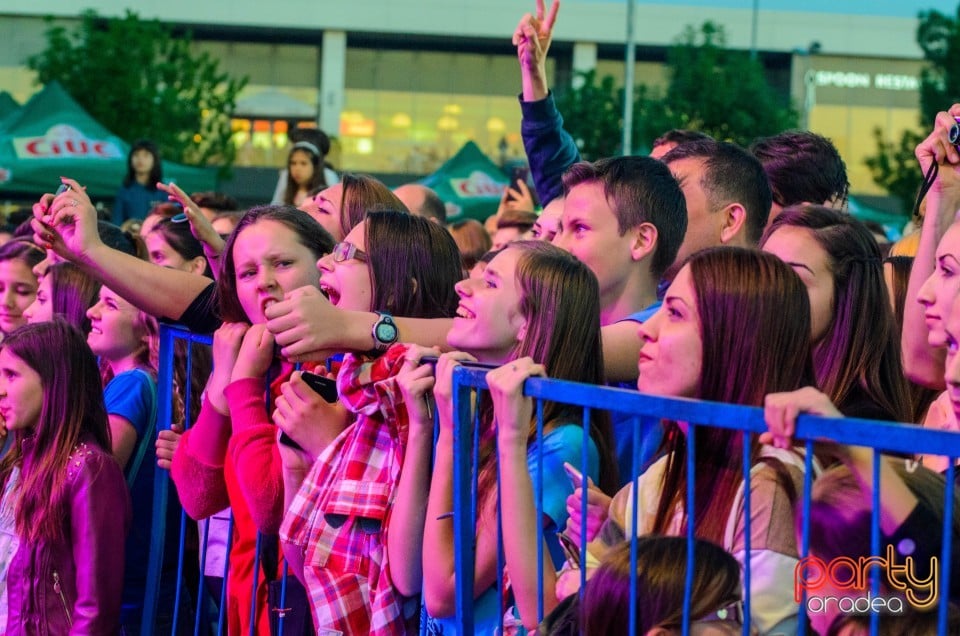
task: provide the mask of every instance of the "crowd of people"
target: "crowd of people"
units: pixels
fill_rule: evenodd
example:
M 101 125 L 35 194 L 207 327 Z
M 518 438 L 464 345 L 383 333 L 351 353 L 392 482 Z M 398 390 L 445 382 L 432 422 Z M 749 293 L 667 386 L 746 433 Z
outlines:
M 33 205 L 33 218 L 0 250 L 0 411 L 5 435 L 0 470 L 0 631 L 10 634 L 109 634 L 190 630 L 172 617 L 178 506 L 200 524 L 207 559 L 193 573 L 223 612 L 229 634 L 272 633 L 282 611 L 287 634 L 456 634 L 457 579 L 453 520 L 455 456 L 454 368 L 485 368 L 488 387 L 470 407 L 477 430 L 472 612 L 476 633 L 626 633 L 632 604 L 640 634 L 706 634 L 797 634 L 802 614 L 820 636 L 868 633 L 869 613 L 844 609 L 859 596 L 852 584 L 819 587 L 820 611 L 796 594 L 811 564 L 870 558 L 871 512 L 880 517 L 881 555 L 909 566 L 922 588 L 907 590 L 888 568 L 877 582 L 889 609 L 879 615 L 881 634 L 936 634 L 937 599 L 949 605 L 950 630 L 960 629 L 959 497 L 944 475 L 960 443 L 938 455 L 874 455 L 871 449 L 822 442 L 811 459 L 793 437 L 799 413 L 884 420 L 957 431 L 960 399 L 960 150 L 948 140 L 960 103 L 943 112 L 915 152 L 923 172 L 938 164 L 917 242 L 888 249 L 845 210 L 849 186 L 843 161 L 829 140 L 807 131 L 787 131 L 743 148 L 693 131 L 668 131 L 649 155 L 582 161 L 547 87 L 545 66 L 559 3 L 538 2 L 513 33 L 521 72 L 522 132 L 533 183 L 513 182 L 491 220 L 446 222 L 444 203 L 430 189 L 412 183 L 392 191 L 372 176 L 332 173 L 321 137 L 298 134 L 274 202 L 241 212 L 227 196 L 185 191 L 149 177 L 160 162 L 151 144 L 136 145 L 114 220 L 128 223 L 133 208 L 162 198 L 130 232 L 101 221 L 82 184 L 70 179 Z M 538 376 L 765 409 L 768 432 L 744 443 L 741 433 L 672 418 L 644 423 L 618 412 L 593 412 L 585 435 L 581 409 L 548 400 L 542 404 L 542 435 L 524 382 Z M 154 509 L 154 479 L 170 477 L 178 495 L 169 502 L 158 623 L 141 627 Z M 163 321 L 213 335 L 212 347 L 178 345 L 174 353 L 172 424 L 157 431 L 158 332 Z M 952 530 L 953 566 L 948 587 L 934 592 L 944 524 Z M 799 507 L 805 476 L 813 479 L 808 520 Z M 748 616 L 743 611 L 745 571 L 751 579 Z M 689 573 L 693 597 L 684 613 L 684 584 Z M 194 594 L 192 612 L 204 612 L 208 601 Z M 809 556 L 801 548 L 802 525 L 808 524 Z M 687 530 L 696 536 L 688 562 Z

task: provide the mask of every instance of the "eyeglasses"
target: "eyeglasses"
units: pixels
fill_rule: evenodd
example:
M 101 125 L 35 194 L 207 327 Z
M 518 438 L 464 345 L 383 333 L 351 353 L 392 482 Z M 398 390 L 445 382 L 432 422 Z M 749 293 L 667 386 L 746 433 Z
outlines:
M 362 262 L 366 262 L 368 258 L 366 253 L 359 249 L 354 244 L 347 242 L 340 242 L 335 245 L 331 254 L 334 262 L 340 263 L 354 258 Z
M 738 625 L 742 625 L 744 621 L 743 601 L 736 601 L 736 602 L 719 609 L 698 619 L 694 622 L 700 623 L 707 622 L 720 622 L 733 623 Z

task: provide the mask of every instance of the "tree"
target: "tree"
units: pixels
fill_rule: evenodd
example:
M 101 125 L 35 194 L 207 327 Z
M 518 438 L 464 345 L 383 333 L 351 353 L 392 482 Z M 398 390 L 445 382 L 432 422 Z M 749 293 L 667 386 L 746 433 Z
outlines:
M 635 110 L 640 116 L 635 118 L 634 139 L 647 146 L 664 131 L 674 128 L 695 129 L 719 139 L 746 145 L 759 136 L 771 135 L 796 126 L 798 118 L 796 111 L 781 102 L 766 80 L 762 65 L 745 52 L 726 48 L 726 37 L 722 26 L 708 21 L 697 29 L 688 25 L 667 54 L 669 85 L 662 97 L 656 90 L 645 87 L 638 92 Z
M 698 29 L 688 25 L 668 52 L 666 63 L 670 80 L 667 91 L 641 84 L 636 87 L 632 139 L 635 148 L 647 147 L 664 132 L 673 128 L 696 129 L 720 139 L 733 141 L 745 145 L 758 136 L 774 134 L 797 125 L 797 112 L 780 102 L 766 80 L 762 65 L 744 52 L 727 49 L 723 27 L 707 21 Z M 581 75 L 582 85 L 558 97 L 558 107 L 564 116 L 565 126 L 577 142 L 584 156 L 591 159 L 617 154 L 622 136 L 624 91 L 616 89 L 613 77 L 607 76 L 599 80 L 593 71 Z
M 916 38 L 929 65 L 920 72 L 920 100 L 919 131 L 904 130 L 898 142 L 889 142 L 881 128 L 875 129 L 874 135 L 877 151 L 875 155 L 865 160 L 875 183 L 897 198 L 904 210 L 912 210 L 922 178 L 913 153 L 915 147 L 933 127 L 936 113 L 960 101 L 960 8 L 957 17 L 951 18 L 935 10 L 920 13 Z
M 56 80 L 96 119 L 127 142 L 146 137 L 155 141 L 166 159 L 197 165 L 215 163 L 227 170 L 236 156 L 231 140 L 230 118 L 239 92 L 247 82 L 247 78 L 235 79 L 219 70 L 219 63 L 206 53 L 191 53 L 190 34 L 174 37 L 170 28 L 157 21 L 145 21 L 129 10 L 123 18 L 103 18 L 93 11 L 83 13 L 78 25 L 70 32 L 62 26 L 50 26 L 45 34 L 47 44 L 44 51 L 28 59 L 28 67 L 37 73 L 37 81 L 42 84 Z
M 578 88 L 569 90 L 560 95 L 557 100 L 557 105 L 564 118 L 565 128 L 573 137 L 584 159 L 591 160 L 617 155 L 621 146 L 623 122 L 623 90 L 617 89 L 612 76 L 606 76 L 599 81 L 594 70 L 578 74 L 582 83 Z

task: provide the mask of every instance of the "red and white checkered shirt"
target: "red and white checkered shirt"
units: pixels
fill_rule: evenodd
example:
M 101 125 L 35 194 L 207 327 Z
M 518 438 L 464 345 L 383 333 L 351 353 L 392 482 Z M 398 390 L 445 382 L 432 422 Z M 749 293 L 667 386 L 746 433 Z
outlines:
M 304 552 L 304 572 L 318 633 L 401 635 L 406 633 L 406 623 L 418 610 L 418 600 L 403 597 L 392 587 L 387 559 L 386 534 L 407 441 L 408 419 L 395 378 L 404 361 L 405 345 L 394 345 L 382 356 L 372 361 L 353 355 L 346 355 L 337 380 L 341 403 L 356 416 L 356 420 L 333 441 L 317 459 L 286 514 L 280 531 L 282 540 L 301 546 Z

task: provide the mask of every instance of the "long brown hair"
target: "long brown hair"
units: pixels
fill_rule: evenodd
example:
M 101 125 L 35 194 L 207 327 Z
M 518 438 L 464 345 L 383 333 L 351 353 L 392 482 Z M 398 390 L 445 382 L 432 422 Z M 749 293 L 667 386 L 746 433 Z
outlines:
M 692 277 L 703 347 L 701 374 L 697 399 L 760 407 L 768 393 L 794 390 L 813 383 L 811 356 L 809 299 L 802 281 L 791 268 L 774 256 L 749 249 L 722 247 L 697 252 L 686 262 Z M 695 532 L 697 537 L 720 543 L 742 476 L 743 450 L 740 432 L 710 427 L 696 427 L 690 432 L 696 435 Z M 684 512 L 684 526 L 690 512 L 685 508 L 687 439 L 673 423 L 669 428 L 664 444 L 667 455 L 662 491 L 654 523 L 654 533 L 666 533 L 678 505 Z M 757 457 L 759 446 L 755 439 L 749 449 L 752 459 Z
M 459 254 L 455 242 L 445 229 L 425 218 L 412 215 L 406 212 L 388 210 L 368 213 L 366 220 L 367 266 L 373 291 L 370 310 L 381 310 L 397 316 L 424 318 L 454 317 L 459 299 L 454 287 L 462 277 Z
M 856 386 L 894 420 L 905 422 L 911 419 L 911 406 L 901 362 L 900 340 L 896 328 L 882 269 L 881 252 L 874 238 L 863 224 L 850 216 L 820 205 L 801 205 L 785 209 L 769 225 L 761 240 L 761 248 L 772 234 L 782 227 L 796 227 L 806 229 L 829 256 L 829 267 L 834 281 L 832 318 L 826 334 L 814 349 L 814 362 L 818 386 L 841 410 Z
M 345 237 L 351 230 L 365 218 L 368 212 L 379 210 L 395 210 L 408 212 L 406 205 L 382 182 L 370 175 L 345 173 L 341 175 L 342 197 L 340 204 L 341 214 L 340 221 L 342 233 Z
M 21 474 L 20 495 L 15 511 L 16 533 L 28 544 L 62 539 L 64 520 L 68 514 L 66 496 L 67 466 L 70 456 L 82 438 L 87 438 L 109 453 L 112 447 L 106 411 L 95 358 L 81 332 L 57 316 L 50 321 L 24 326 L 8 335 L 2 346 L 24 362 L 40 376 L 43 398 L 39 419 L 32 431 L 16 430 L 13 450 L 0 461 L 0 474 L 5 483 L 14 465 L 30 468 Z M 34 439 L 26 455 L 21 455 L 23 439 L 32 435 Z
M 595 276 L 584 264 L 563 250 L 543 241 L 517 241 L 509 244 L 505 249 L 521 251 L 515 271 L 520 295 L 519 311 L 527 323 L 526 337 L 516 345 L 509 359 L 529 356 L 536 362 L 544 365 L 550 378 L 602 385 L 605 381 L 600 331 L 599 285 Z M 481 510 L 487 510 L 496 493 L 496 471 L 495 434 L 491 412 L 489 408 L 483 411 L 478 486 Z M 600 488 L 611 495 L 619 485 L 612 450 L 612 433 L 608 412 L 593 411 L 590 432 L 600 457 Z M 581 424 L 582 409 L 545 400 L 543 405 L 544 423 Z M 529 424 L 528 447 L 536 441 L 536 419 Z

